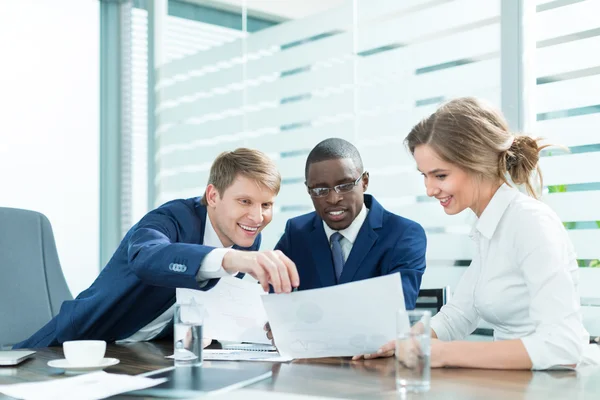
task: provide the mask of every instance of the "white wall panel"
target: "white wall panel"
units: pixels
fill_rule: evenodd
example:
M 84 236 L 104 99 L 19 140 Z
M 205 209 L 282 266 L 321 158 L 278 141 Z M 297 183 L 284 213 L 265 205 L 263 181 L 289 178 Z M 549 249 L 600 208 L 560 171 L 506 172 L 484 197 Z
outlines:
M 189 144 L 194 140 L 203 139 L 211 139 L 217 136 L 229 135 L 242 132 L 244 128 L 244 117 L 241 115 L 237 115 L 195 124 L 194 123 L 178 124 L 172 127 L 159 135 L 160 139 L 161 151 L 174 145 Z M 221 135 L 216 135 L 217 131 Z
M 600 259 L 600 248 L 597 243 L 600 243 L 600 229 L 580 229 L 578 230 L 569 230 L 569 235 L 574 245 L 579 259 Z
M 353 140 L 353 134 L 354 122 L 351 118 L 337 122 L 333 122 L 319 125 L 279 132 L 265 137 L 251 144 L 265 153 L 279 152 L 283 153 L 293 151 L 299 149 L 311 149 L 319 142 L 328 137 L 339 137 L 348 140 Z
M 347 114 L 353 112 L 353 94 L 350 90 L 350 93 L 335 94 L 325 97 L 316 97 L 309 100 L 311 101 L 301 101 L 281 104 L 274 108 L 246 113 L 247 127 L 250 131 L 269 127 L 278 127 L 297 123 L 310 122 L 322 117 L 328 117 L 343 114 Z
M 248 62 L 247 69 L 248 79 L 254 79 L 262 76 L 291 70 L 331 59 L 350 55 L 353 49 L 353 37 L 351 33 L 345 32 L 318 40 L 310 41 L 305 44 L 291 47 L 287 49 L 275 52 L 270 56 L 257 59 L 257 60 Z
M 257 32 L 249 36 L 247 42 L 248 52 L 253 52 L 273 46 L 279 46 L 300 41 L 312 37 L 328 32 L 348 29 L 352 25 L 353 17 L 353 0 L 347 0 L 338 7 L 301 19 L 289 21 L 284 24 L 280 24 Z
M 600 169 L 594 167 L 600 164 L 600 152 L 591 152 L 589 153 L 573 154 L 558 156 L 544 157 L 540 160 L 540 164 L 544 179 L 544 185 L 579 184 L 593 182 L 600 182 Z
M 392 166 L 398 165 L 403 166 L 410 165 L 414 165 L 414 160 L 411 154 L 405 147 L 403 143 L 403 136 L 401 132 L 398 132 L 398 140 L 394 141 L 386 141 L 372 142 L 371 144 L 359 146 L 359 150 L 363 160 L 363 164 L 366 170 L 380 170 Z M 416 166 L 414 170 L 416 171 Z
M 535 135 L 543 138 L 549 143 L 565 146 L 579 146 L 600 143 L 600 113 L 592 114 L 556 119 L 551 119 L 537 122 L 537 126 L 534 131 Z
M 398 18 L 388 20 L 374 24 L 372 29 L 360 30 L 357 47 L 359 51 L 371 49 L 394 42 L 405 43 L 417 42 L 432 34 L 462 27 L 475 22 L 492 18 L 499 17 L 499 2 L 495 1 L 465 0 L 455 0 L 438 6 L 425 9 L 419 12 L 402 15 Z
M 278 196 L 277 200 L 278 206 L 291 205 L 305 205 L 310 204 L 310 198 L 307 193 L 306 188 L 303 182 L 302 182 L 292 184 L 282 185 L 281 190 Z
M 600 104 L 600 74 L 591 76 L 550 83 L 537 86 L 537 112 L 541 113 Z
M 164 65 L 159 69 L 159 73 L 162 79 L 169 79 L 180 76 L 184 77 L 190 74 L 194 71 L 200 70 L 205 66 L 212 66 L 224 61 L 226 62 L 237 59 L 237 62 L 240 62 L 243 55 L 243 42 L 240 40 L 227 43 L 204 52 L 199 52 L 193 55 L 178 60 L 174 60 Z M 176 97 L 180 97 L 173 90 L 173 88 L 163 90 L 164 99 L 170 99 Z M 185 84 L 178 84 L 172 86 L 178 86 L 182 89 L 185 88 Z
M 280 172 L 283 178 L 301 178 L 304 182 L 304 174 L 307 154 L 303 154 L 298 156 L 292 157 L 287 157 L 281 158 L 277 160 L 277 164 Z
M 543 201 L 547 204 L 558 214 L 562 221 L 566 221 L 570 222 L 577 221 L 600 221 L 600 191 L 580 191 L 576 192 L 554 193 L 544 195 Z
M 416 220 L 426 229 L 431 228 L 464 227 L 469 231 L 475 220 L 475 216 L 470 210 L 466 210 L 459 214 L 455 215 L 447 215 L 444 211 L 442 206 L 436 201 L 430 202 L 423 202 L 415 203 L 403 206 L 386 206 L 384 202 L 381 203 L 390 211 L 409 219 Z
M 473 257 L 475 249 L 475 245 L 472 239 L 466 234 L 447 234 L 427 234 L 427 242 L 428 240 L 426 259 L 432 261 L 446 261 L 451 262 L 454 260 L 469 260 Z
M 247 104 L 254 104 L 275 101 L 275 102 L 302 94 L 317 92 L 325 88 L 335 88 L 345 85 L 352 81 L 354 72 L 352 63 L 347 62 L 340 64 L 336 64 L 329 67 L 323 67 L 316 69 L 267 81 L 247 89 Z
M 572 34 L 592 29 L 598 28 L 599 22 L 598 15 L 599 17 L 600 4 L 598 0 L 586 0 L 562 7 L 558 7 L 553 9 L 541 12 L 537 14 L 536 29 L 536 37 L 538 41 Z
M 560 74 L 572 71 L 581 70 L 600 66 L 600 35 L 586 39 L 578 40 L 553 46 L 544 47 L 537 50 L 536 55 L 536 77 L 542 77 L 553 75 Z

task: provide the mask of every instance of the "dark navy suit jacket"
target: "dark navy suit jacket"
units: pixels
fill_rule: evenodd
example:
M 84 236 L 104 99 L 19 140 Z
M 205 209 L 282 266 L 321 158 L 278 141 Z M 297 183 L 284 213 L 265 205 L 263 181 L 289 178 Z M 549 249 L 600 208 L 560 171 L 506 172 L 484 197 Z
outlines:
M 425 267 L 426 237 L 423 229 L 418 223 L 386 211 L 371 195 L 365 195 L 364 199 L 369 212 L 360 230 L 340 276 L 340 284 L 401 272 L 406 309 L 414 309 Z M 315 212 L 313 212 L 288 220 L 284 233 L 276 247 L 296 263 L 300 279 L 300 290 L 312 289 L 332 286 L 337 283 L 334 270 L 330 245 L 323 226 L 323 221 Z
M 196 275 L 205 256 L 215 248 L 203 245 L 207 208 L 200 203 L 200 197 L 184 200 L 174 200 L 148 213 L 127 233 L 113 256 L 92 285 L 73 300 L 62 303 L 59 314 L 30 338 L 15 345 L 14 348 L 33 348 L 55 346 L 69 340 L 92 339 L 113 341 L 127 338 L 168 310 L 175 303 L 176 287 L 206 290 L 214 286 L 219 279 L 210 280 L 201 289 L 196 280 Z M 258 250 L 260 243 L 260 235 L 251 248 L 243 250 Z

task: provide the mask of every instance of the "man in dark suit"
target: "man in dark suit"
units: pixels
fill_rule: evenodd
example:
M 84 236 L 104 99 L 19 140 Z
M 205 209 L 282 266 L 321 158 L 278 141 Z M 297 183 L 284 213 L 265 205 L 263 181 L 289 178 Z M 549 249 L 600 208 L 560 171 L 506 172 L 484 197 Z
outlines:
M 305 171 L 306 185 L 316 211 L 288 220 L 284 233 L 276 247 L 289 257 L 297 266 L 301 283 L 299 290 L 319 288 L 400 272 L 402 280 L 406 309 L 414 309 L 425 267 L 426 237 L 423 229 L 418 223 L 394 214 L 384 209 L 373 196 L 364 194 L 368 187 L 369 175 L 363 168 L 362 160 L 356 147 L 343 139 L 331 138 L 319 143 L 308 155 Z
M 272 220 L 272 206 L 280 187 L 281 178 L 274 163 L 260 151 L 240 148 L 232 152 L 222 153 L 212 165 L 208 184 L 204 197 L 171 201 L 148 213 L 127 233 L 111 259 L 92 285 L 73 300 L 64 302 L 58 315 L 30 338 L 14 346 L 14 348 L 33 348 L 59 345 L 68 340 L 93 339 L 111 341 L 122 340 L 132 342 L 149 340 L 165 336 L 171 330 L 177 287 L 207 290 L 214 286 L 220 277 L 242 273 L 248 273 L 259 281 L 266 291 L 270 284 L 276 292 L 290 292 L 299 282 L 295 264 L 279 251 L 259 252 L 261 231 Z

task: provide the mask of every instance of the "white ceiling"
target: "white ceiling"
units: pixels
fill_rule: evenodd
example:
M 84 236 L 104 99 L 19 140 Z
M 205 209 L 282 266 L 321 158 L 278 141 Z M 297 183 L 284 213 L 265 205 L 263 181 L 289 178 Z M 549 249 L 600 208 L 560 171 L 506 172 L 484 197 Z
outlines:
M 240 10 L 245 3 L 248 8 L 249 14 L 257 16 L 263 15 L 267 17 L 272 16 L 278 19 L 300 19 L 336 7 L 349 0 L 185 0 L 191 2 L 219 7 L 220 5 L 223 9 L 236 10 Z

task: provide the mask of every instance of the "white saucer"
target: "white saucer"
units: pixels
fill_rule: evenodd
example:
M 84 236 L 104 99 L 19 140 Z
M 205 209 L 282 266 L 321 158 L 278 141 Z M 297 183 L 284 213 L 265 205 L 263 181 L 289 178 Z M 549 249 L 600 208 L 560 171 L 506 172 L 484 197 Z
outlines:
M 116 365 L 120 362 L 119 359 L 113 358 L 103 358 L 101 362 L 98 364 L 90 366 L 74 366 L 68 363 L 67 359 L 62 359 L 52 360 L 47 363 L 50 367 L 62 369 L 66 371 L 73 372 L 86 372 L 91 371 L 102 370 L 108 367 Z

